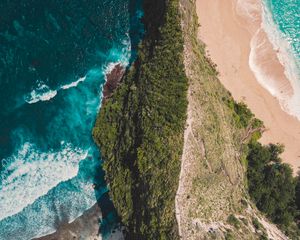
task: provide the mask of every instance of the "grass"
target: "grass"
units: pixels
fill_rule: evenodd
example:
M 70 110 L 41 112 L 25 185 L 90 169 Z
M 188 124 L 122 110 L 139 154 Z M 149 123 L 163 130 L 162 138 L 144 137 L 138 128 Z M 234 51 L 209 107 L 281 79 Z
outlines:
M 227 219 L 227 222 L 231 225 L 235 227 L 237 229 L 241 228 L 240 227 L 240 221 L 232 214 L 230 214 Z

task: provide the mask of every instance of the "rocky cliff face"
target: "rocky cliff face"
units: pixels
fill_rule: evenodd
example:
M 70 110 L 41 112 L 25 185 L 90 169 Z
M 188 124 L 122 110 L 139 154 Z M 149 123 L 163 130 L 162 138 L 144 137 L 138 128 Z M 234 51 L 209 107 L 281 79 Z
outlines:
M 243 163 L 242 141 L 247 134 L 246 129 L 240 129 L 235 125 L 232 114 L 226 103 L 231 96 L 221 84 L 217 77 L 217 72 L 210 60 L 206 58 L 204 45 L 197 38 L 198 23 L 195 11 L 195 1 L 181 0 L 180 8 L 182 19 L 182 26 L 185 38 L 185 67 L 187 76 L 189 80 L 188 101 L 188 119 L 186 125 L 184 145 L 179 186 L 176 197 L 176 214 L 179 227 L 179 233 L 182 239 L 265 239 L 269 238 L 276 239 L 288 239 L 273 225 L 268 223 L 250 202 L 245 186 L 245 173 L 246 169 Z

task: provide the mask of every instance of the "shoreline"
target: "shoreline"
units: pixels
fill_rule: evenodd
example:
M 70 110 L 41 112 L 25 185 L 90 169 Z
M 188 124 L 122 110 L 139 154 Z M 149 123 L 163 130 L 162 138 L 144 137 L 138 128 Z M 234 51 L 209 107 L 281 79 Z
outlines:
M 59 223 L 59 227 L 55 232 L 48 235 L 42 236 L 43 237 L 34 238 L 34 240 L 55 240 L 74 239 L 74 240 L 83 238 L 89 240 L 100 240 L 103 238 L 99 234 L 99 218 L 102 216 L 100 208 L 97 203 L 94 206 L 86 211 L 80 216 L 73 221 L 69 223 Z
M 217 64 L 217 68 L 220 73 L 219 79 L 222 83 L 231 93 L 235 100 L 245 102 L 257 118 L 261 119 L 264 123 L 266 130 L 259 141 L 264 144 L 273 143 L 279 143 L 285 145 L 285 151 L 281 156 L 284 163 L 290 164 L 296 174 L 300 166 L 300 148 L 298 147 L 300 142 L 300 122 L 294 117 L 283 110 L 278 99 L 262 86 L 269 87 L 279 91 L 279 95 L 291 96 L 293 93 L 292 85 L 285 76 L 284 69 L 278 58 L 278 51 L 274 50 L 272 45 L 263 29 L 261 28 L 262 18 L 259 0 L 254 0 L 246 1 L 252 6 L 246 5 L 243 10 L 236 0 L 232 0 L 224 2 L 218 1 L 213 1 L 197 0 L 196 3 L 199 22 L 198 38 L 206 44 L 207 55 Z M 257 66 L 266 74 L 268 74 L 267 82 L 263 83 L 261 78 L 258 78 L 259 72 L 253 73 L 253 66 Z M 257 43 L 257 47 L 252 45 Z
M 103 100 L 102 104 L 109 98 L 110 98 L 114 91 L 119 85 L 125 72 L 126 68 L 121 63 L 117 62 L 117 63 L 112 64 L 111 69 L 110 68 L 107 70 L 105 78 L 106 80 L 105 84 L 104 84 L 102 93 L 103 95 Z
M 89 240 L 102 240 L 103 238 L 100 231 L 100 223 L 103 214 L 99 205 L 95 202 L 94 206 L 87 210 L 80 216 L 71 222 L 59 223 L 58 229 L 54 232 L 50 234 L 43 236 L 32 239 L 34 240 L 72 240 L 78 240 L 82 239 Z M 110 240 L 124 240 L 123 232 L 121 228 L 115 228 L 110 234 L 110 235 L 105 237 L 105 239 Z
M 79 216 L 70 222 L 65 222 L 59 223 L 58 228 L 55 232 L 39 237 L 33 239 L 38 240 L 55 240 L 74 239 L 74 240 L 83 238 L 89 240 L 103 240 L 100 231 L 100 222 L 103 217 L 103 213 L 101 212 L 101 208 L 97 202 L 91 208 L 85 211 Z M 118 86 L 125 72 L 125 67 L 120 63 L 116 63 L 110 66 L 112 67 L 106 73 L 106 81 L 103 87 L 103 92 L 102 90 L 103 97 L 102 104 L 104 104 L 107 99 L 110 98 L 114 91 Z M 115 229 L 110 235 L 109 239 L 114 240 L 123 240 L 123 235 L 121 230 Z

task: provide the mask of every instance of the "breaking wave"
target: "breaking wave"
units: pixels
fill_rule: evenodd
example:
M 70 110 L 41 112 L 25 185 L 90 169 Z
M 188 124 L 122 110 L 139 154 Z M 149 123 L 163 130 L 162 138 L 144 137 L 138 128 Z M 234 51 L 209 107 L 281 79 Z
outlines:
M 72 147 L 71 144 L 62 144 L 62 150 L 57 152 L 49 150 L 49 152 L 40 152 L 34 145 L 27 142 L 11 157 L 3 160 L 5 169 L 2 173 L 1 180 L 2 178 L 0 202 L 0 220 L 19 212 L 40 197 L 46 194 L 51 189 L 61 182 L 72 178 L 77 175 L 79 167 L 79 162 L 87 157 L 88 152 L 81 149 Z
M 47 85 L 43 84 L 41 84 L 38 88 L 32 91 L 29 95 L 25 97 L 25 101 L 29 103 L 30 104 L 36 103 L 40 101 L 47 101 L 53 98 L 57 95 L 57 91 L 55 90 L 51 90 Z
M 62 86 L 61 89 L 68 89 L 74 87 L 75 87 L 81 82 L 85 81 L 86 77 L 81 77 L 83 78 L 79 78 L 77 81 L 71 82 L 73 83 L 67 84 Z
M 280 29 L 279 25 L 275 23 L 274 14 L 271 10 L 270 1 L 266 0 L 260 4 L 262 12 L 262 19 L 261 28 L 258 29 L 251 40 L 250 48 L 251 48 L 249 59 L 249 65 L 259 83 L 275 97 L 278 99 L 283 110 L 294 116 L 300 120 L 300 61 L 298 54 L 292 44 L 293 43 L 292 39 Z M 274 51 L 275 52 L 280 63 L 284 68 L 284 76 L 288 79 L 290 87 L 279 79 L 276 78 L 274 74 L 274 69 L 266 69 L 268 62 L 266 58 L 268 41 L 271 43 Z M 288 14 L 292 14 L 296 18 L 298 17 L 292 11 Z M 265 32 L 268 37 L 261 37 Z M 298 16 L 299 20 L 300 16 Z

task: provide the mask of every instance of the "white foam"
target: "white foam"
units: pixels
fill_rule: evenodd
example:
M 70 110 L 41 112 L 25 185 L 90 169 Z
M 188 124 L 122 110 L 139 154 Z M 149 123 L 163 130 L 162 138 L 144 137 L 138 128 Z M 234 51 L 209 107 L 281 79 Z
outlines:
M 126 34 L 127 38 L 125 38 L 122 42 L 123 46 L 122 51 L 121 63 L 124 67 L 128 66 L 129 62 L 129 60 L 131 57 L 131 51 L 132 49 L 130 37 L 128 33 Z
M 121 50 L 120 49 L 112 48 L 109 53 L 107 58 L 109 62 L 103 67 L 103 71 L 105 76 L 113 70 L 115 66 L 119 64 L 123 66 L 124 68 L 128 66 L 131 55 L 131 43 L 129 34 L 126 34 L 127 37 L 122 41 L 122 44 L 123 46 Z
M 266 89 L 275 97 L 278 99 L 283 110 L 292 115 L 296 117 L 300 120 L 300 64 L 293 53 L 293 49 L 289 41 L 280 30 L 273 20 L 272 13 L 268 10 L 267 5 L 261 4 L 262 12 L 262 21 L 261 28 L 257 30 L 252 39 L 250 44 L 251 48 L 249 59 L 249 65 L 259 83 Z M 263 50 L 263 46 L 264 42 L 260 42 L 258 35 L 263 30 L 267 33 L 268 38 L 277 54 L 278 59 L 285 69 L 284 73 L 286 77 L 289 81 L 293 90 L 293 94 L 291 96 L 281 90 L 274 78 L 273 80 L 271 75 L 265 72 L 259 63 L 259 55 Z
M 121 62 L 111 62 L 104 67 L 105 79 L 106 81 L 106 75 L 112 72 L 116 66 L 120 64 L 123 65 Z
M 25 97 L 25 101 L 31 104 L 41 101 L 47 101 L 51 99 L 57 95 L 57 91 L 55 90 L 51 90 L 47 85 L 43 84 L 36 88 L 38 89 L 32 91 L 30 94 L 30 96 Z
M 70 88 L 77 87 L 78 84 L 86 80 L 86 76 L 84 76 L 73 82 L 72 82 L 69 84 L 64 85 L 59 88 L 55 90 L 51 90 L 46 84 L 39 83 L 39 84 L 38 88 L 32 91 L 29 95 L 25 97 L 25 101 L 30 104 L 36 103 L 40 101 L 48 101 L 53 98 L 57 95 L 58 91 L 63 90 L 69 89 Z
M 281 64 L 285 67 L 285 71 L 286 77 L 290 80 L 292 85 L 298 90 L 300 90 L 300 64 L 298 59 L 296 59 L 294 52 L 293 54 L 293 49 L 289 40 L 278 27 L 273 20 L 272 13 L 268 9 L 266 5 L 262 4 L 262 10 L 263 8 L 262 14 L 263 16 L 262 27 L 267 34 L 269 40 L 272 44 L 275 51 L 277 51 L 277 55 Z
M 258 20 L 259 19 L 259 15 L 258 14 L 260 10 L 260 5 L 259 1 L 255 0 L 237 0 L 236 9 L 236 11 L 239 15 L 244 16 L 251 20 L 252 21 Z
M 120 64 L 121 66 L 125 68 L 128 66 L 130 57 L 131 57 L 131 44 L 129 34 L 126 34 L 127 38 L 125 38 L 122 42 L 123 47 L 121 51 L 113 48 L 111 49 L 109 54 L 108 55 L 108 59 L 119 59 L 116 61 L 112 61 L 107 64 L 103 67 L 104 77 L 105 75 L 105 81 L 107 80 L 106 77 L 107 74 L 111 73 L 116 66 Z
M 50 87 L 43 83 L 39 83 L 37 89 L 31 91 L 30 95 L 25 96 L 25 101 L 30 104 L 36 103 L 40 101 L 48 101 L 53 98 L 57 95 L 58 91 L 63 90 L 69 89 L 75 87 L 77 87 L 79 83 L 84 82 L 89 74 L 93 74 L 93 70 L 90 70 L 86 76 L 82 77 L 75 81 L 68 84 L 64 85 L 59 88 L 54 90 L 50 89 Z M 131 55 L 131 43 L 129 34 L 125 34 L 127 36 L 122 42 L 123 47 L 120 49 L 112 48 L 108 54 L 107 59 L 109 63 L 103 66 L 102 70 L 103 70 L 105 76 L 113 70 L 116 65 L 120 64 L 124 67 L 128 66 Z
M 258 53 L 263 50 L 264 44 L 267 42 L 261 42 L 259 36 L 260 32 L 261 33 L 262 29 L 260 28 L 256 32 L 251 40 L 250 45 L 251 48 L 249 58 L 249 64 L 250 68 L 254 74 L 258 82 L 274 96 L 277 96 L 277 90 L 276 81 L 269 75 L 265 72 L 259 63 L 260 59 L 259 58 Z
M 14 240 L 32 239 L 44 236 L 55 232 L 59 226 L 58 224 L 67 222 L 71 223 L 89 209 L 96 203 L 96 199 L 93 184 L 84 180 L 79 177 L 74 177 L 67 185 L 63 184 L 55 187 L 55 189 L 51 190 L 45 195 L 36 200 L 30 207 L 26 208 L 20 213 L 15 215 L 11 218 L 7 218 L 1 221 L 0 222 L 0 239 L 11 239 L 12 235 Z
M 87 157 L 88 152 L 78 148 L 74 148 L 69 144 L 62 145 L 62 150 L 57 152 L 53 151 L 45 152 L 40 152 L 34 145 L 27 142 L 13 155 L 9 158 L 4 160 L 7 164 L 7 166 L 5 166 L 4 177 L 1 182 L 0 209 L 0 220 L 6 217 L 16 214 L 32 203 L 38 198 L 46 194 L 51 189 L 61 182 L 71 179 L 77 175 L 79 168 L 79 162 Z
M 77 81 L 71 82 L 73 83 L 67 84 L 62 86 L 61 89 L 68 89 L 74 87 L 75 87 L 81 82 L 82 82 L 86 80 L 86 76 L 81 78 L 80 77 Z

